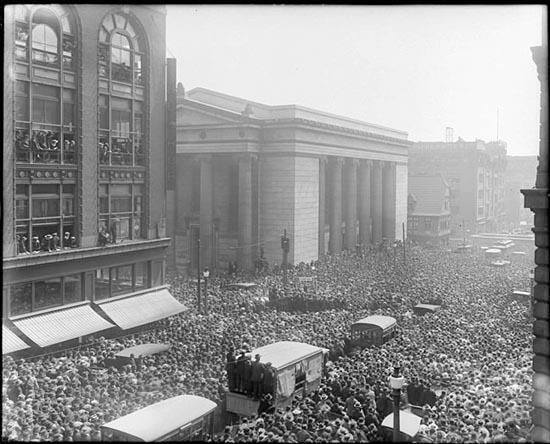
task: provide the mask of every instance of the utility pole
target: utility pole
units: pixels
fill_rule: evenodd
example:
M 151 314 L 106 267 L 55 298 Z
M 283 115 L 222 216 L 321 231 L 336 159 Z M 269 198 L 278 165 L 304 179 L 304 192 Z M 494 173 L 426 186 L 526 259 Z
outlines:
M 283 281 L 285 294 L 286 296 L 287 290 L 287 266 L 288 260 L 289 244 L 290 240 L 287 236 L 287 232 L 285 228 L 284 231 L 282 238 L 281 236 L 281 246 L 283 254 Z
M 208 312 L 208 302 L 207 298 L 208 294 L 208 286 L 207 288 L 208 283 L 208 279 L 210 275 L 210 271 L 209 271 L 208 267 L 206 267 L 203 272 L 205 288 L 204 289 L 204 311 L 207 316 Z
M 197 238 L 197 295 L 198 311 L 200 314 L 201 310 L 201 278 L 200 257 L 200 234 Z
M 402 227 L 403 239 L 402 238 L 403 245 L 403 251 L 404 265 L 406 265 L 406 241 L 405 224 L 406 223 L 402 222 Z

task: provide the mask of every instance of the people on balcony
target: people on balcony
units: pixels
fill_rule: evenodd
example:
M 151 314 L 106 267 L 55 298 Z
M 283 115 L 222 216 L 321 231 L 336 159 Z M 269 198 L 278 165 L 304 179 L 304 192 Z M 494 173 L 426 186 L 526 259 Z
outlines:
M 17 244 L 18 254 L 29 254 L 29 252 L 27 248 L 27 243 L 28 239 L 27 236 L 23 235 L 17 235 Z

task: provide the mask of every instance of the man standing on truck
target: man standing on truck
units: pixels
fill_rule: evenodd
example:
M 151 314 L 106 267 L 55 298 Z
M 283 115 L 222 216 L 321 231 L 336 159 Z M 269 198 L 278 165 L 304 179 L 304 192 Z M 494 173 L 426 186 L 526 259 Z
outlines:
M 271 362 L 267 362 L 265 365 L 264 370 L 263 386 L 262 390 L 264 394 L 268 394 L 272 395 L 274 390 L 274 385 L 276 374 L 275 376 L 275 371 L 273 367 Z
M 229 391 L 235 391 L 235 375 L 236 359 L 233 346 L 231 347 L 226 355 L 226 367 L 228 386 Z
M 235 391 L 242 392 L 244 391 L 244 382 L 245 364 L 246 358 L 244 350 L 240 350 L 240 354 L 237 359 L 235 377 L 236 375 L 235 387 Z
M 252 396 L 256 399 L 260 398 L 262 386 L 262 382 L 264 378 L 264 370 L 262 365 L 260 362 L 260 354 L 255 354 L 255 360 L 252 364 L 251 374 L 252 392 Z

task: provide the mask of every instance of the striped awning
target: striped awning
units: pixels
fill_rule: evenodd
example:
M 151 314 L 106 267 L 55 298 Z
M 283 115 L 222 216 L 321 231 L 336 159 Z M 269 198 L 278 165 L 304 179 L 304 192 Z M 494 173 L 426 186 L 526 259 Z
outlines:
M 31 316 L 21 319 L 13 320 L 14 325 L 39 346 L 44 347 L 108 329 L 115 326 L 94 311 L 90 305 L 86 304 L 43 314 Z
M 2 327 L 2 355 L 6 354 L 29 348 L 31 347 L 28 345 L 14 333 L 4 325 Z
M 112 321 L 122 329 L 127 329 L 159 320 L 179 313 L 187 309 L 186 307 L 178 302 L 165 287 L 155 291 L 126 298 L 113 301 L 105 301 L 98 304 L 100 307 Z

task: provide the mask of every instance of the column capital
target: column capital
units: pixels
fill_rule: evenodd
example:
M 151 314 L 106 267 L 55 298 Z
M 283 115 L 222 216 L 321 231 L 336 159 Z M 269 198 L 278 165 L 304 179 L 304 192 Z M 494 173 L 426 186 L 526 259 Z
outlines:
M 373 164 L 373 160 L 369 159 L 361 159 L 360 161 L 360 165 L 363 166 L 370 168 L 372 168 Z
M 349 166 L 356 167 L 359 165 L 359 159 L 355 158 L 345 158 L 345 161 Z
M 328 160 L 327 156 L 318 156 L 319 162 L 325 164 L 325 166 Z
M 333 164 L 341 167 L 344 164 L 344 160 L 346 160 L 342 157 L 331 156 L 329 159 L 329 161 Z

